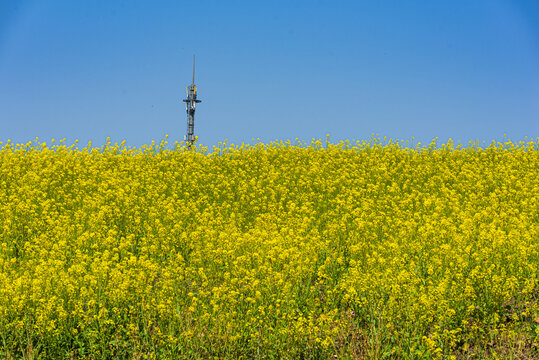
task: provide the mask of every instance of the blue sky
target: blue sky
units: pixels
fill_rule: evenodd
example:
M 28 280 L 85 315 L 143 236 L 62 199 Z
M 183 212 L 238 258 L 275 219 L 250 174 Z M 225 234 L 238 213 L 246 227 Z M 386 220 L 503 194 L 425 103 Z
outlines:
M 232 143 L 251 142 L 254 137 L 266 142 L 274 140 L 324 138 L 329 132 L 331 141 L 346 139 L 368 139 L 373 133 L 390 138 L 427 142 L 438 136 L 441 143 L 451 138 L 459 142 L 501 140 L 504 134 L 514 140 L 539 136 L 539 2 L 534 0 L 374 1 L 119 1 L 1 0 L 0 5 L 0 141 L 26 142 L 37 137 L 48 142 L 51 138 L 102 144 L 108 135 L 113 141 L 126 140 L 128 145 L 139 146 L 169 134 L 170 140 L 182 140 L 186 130 L 185 87 L 190 83 L 192 55 L 197 57 L 196 81 L 201 101 L 197 108 L 195 131 L 202 144 L 212 146 L 225 139 Z

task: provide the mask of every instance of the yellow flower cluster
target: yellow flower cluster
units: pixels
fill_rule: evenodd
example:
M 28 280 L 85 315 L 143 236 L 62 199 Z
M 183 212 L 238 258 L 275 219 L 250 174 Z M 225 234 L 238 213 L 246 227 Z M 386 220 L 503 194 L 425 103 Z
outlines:
M 473 143 L 466 147 L 448 144 L 407 147 L 405 143 L 374 139 L 361 142 L 278 142 L 236 146 L 223 143 L 211 149 L 199 146 L 190 151 L 180 143 L 170 149 L 165 141 L 135 149 L 108 141 L 101 148 L 36 142 L 0 145 L 0 357 L 21 357 L 30 354 L 45 358 L 175 358 L 304 357 L 383 358 L 438 358 L 456 356 L 491 342 L 485 354 L 495 355 L 510 336 L 519 337 L 532 352 L 539 339 L 539 142 L 494 143 L 484 149 Z

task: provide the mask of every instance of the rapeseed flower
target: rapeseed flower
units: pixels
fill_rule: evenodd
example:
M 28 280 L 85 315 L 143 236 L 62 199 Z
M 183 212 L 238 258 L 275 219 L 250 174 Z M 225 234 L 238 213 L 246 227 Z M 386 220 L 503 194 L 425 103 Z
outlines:
M 168 150 L 166 141 L 135 148 L 107 141 L 102 147 L 65 145 L 65 140 L 48 144 L 36 141 L 25 144 L 6 143 L 0 149 L 0 354 L 4 357 L 19 357 L 36 350 L 42 358 L 85 357 L 255 357 L 259 354 L 322 357 L 380 358 L 451 358 L 490 341 L 505 347 L 504 339 L 523 338 L 531 352 L 539 340 L 539 290 L 539 154 L 537 141 L 494 143 L 483 149 L 473 142 L 467 147 L 433 143 L 409 148 L 401 141 L 320 142 L 278 142 L 236 146 L 224 142 L 211 151 L 197 144 L 191 152 L 181 143 Z

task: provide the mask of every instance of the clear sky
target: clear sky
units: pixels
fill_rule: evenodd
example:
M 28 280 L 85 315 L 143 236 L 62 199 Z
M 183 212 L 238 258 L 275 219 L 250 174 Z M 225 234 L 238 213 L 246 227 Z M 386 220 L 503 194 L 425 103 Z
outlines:
M 212 146 L 225 139 L 235 143 L 274 140 L 324 138 L 328 133 L 332 142 L 344 139 L 368 139 L 373 133 L 390 138 L 427 142 L 438 136 L 441 143 L 451 138 L 459 142 L 501 140 L 505 134 L 513 140 L 539 136 L 539 0 L 365 1 L 280 1 L 224 1 L 0 0 L 0 140 L 19 142 L 67 138 L 67 142 L 92 140 L 96 146 L 105 142 L 105 138 L 135 146 L 161 139 L 168 133 L 171 140 L 182 140 L 186 131 L 185 88 L 191 81 L 192 54 L 196 54 L 196 82 L 201 103 L 197 107 L 195 131 L 202 144 Z

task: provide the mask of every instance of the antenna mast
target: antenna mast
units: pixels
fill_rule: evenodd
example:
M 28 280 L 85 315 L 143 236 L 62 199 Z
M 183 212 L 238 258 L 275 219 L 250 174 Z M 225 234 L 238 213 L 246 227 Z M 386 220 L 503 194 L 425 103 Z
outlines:
M 197 99 L 197 89 L 194 83 L 195 81 L 195 57 L 193 54 L 193 71 L 192 84 L 187 87 L 187 98 L 182 101 L 186 103 L 186 110 L 188 118 L 187 127 L 187 133 L 184 139 L 186 142 L 189 149 L 190 149 L 195 141 L 194 130 L 194 123 L 195 107 L 196 103 L 200 103 L 201 101 Z

